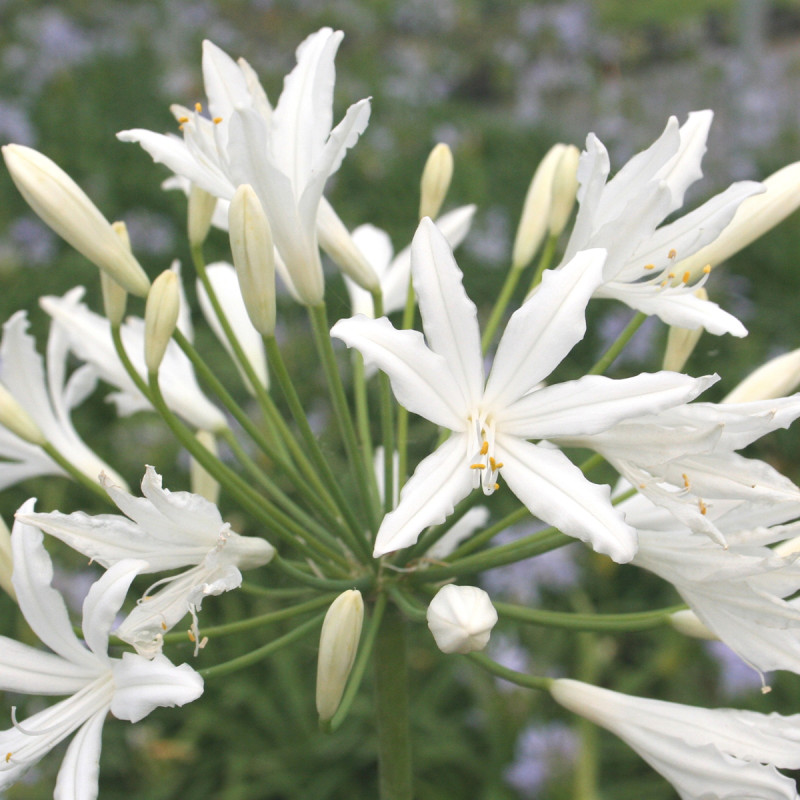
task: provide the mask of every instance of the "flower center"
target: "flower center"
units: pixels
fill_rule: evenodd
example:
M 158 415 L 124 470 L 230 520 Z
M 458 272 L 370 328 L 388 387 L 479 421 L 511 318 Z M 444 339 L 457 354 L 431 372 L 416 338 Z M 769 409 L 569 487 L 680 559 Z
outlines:
M 469 469 L 473 470 L 473 488 L 481 487 L 485 495 L 490 495 L 500 487 L 497 481 L 499 470 L 503 467 L 503 463 L 494 458 L 495 440 L 495 428 L 494 421 L 488 421 L 483 414 L 473 415 L 473 434 L 471 438 Z

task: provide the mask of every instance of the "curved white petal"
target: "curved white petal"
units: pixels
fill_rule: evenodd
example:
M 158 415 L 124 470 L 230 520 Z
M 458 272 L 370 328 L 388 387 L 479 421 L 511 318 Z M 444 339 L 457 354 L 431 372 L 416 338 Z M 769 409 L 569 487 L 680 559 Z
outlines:
M 441 232 L 429 218 L 424 218 L 420 223 L 411 245 L 411 270 L 426 339 L 431 349 L 444 358 L 455 380 L 455 387 L 461 392 L 465 408 L 473 408 L 479 400 L 483 386 L 483 367 L 476 307 L 468 297 L 463 287 L 462 274 L 456 263 L 449 245 Z
M 121 659 L 115 661 L 113 669 L 115 690 L 110 709 L 115 718 L 138 722 L 156 708 L 181 706 L 200 697 L 203 692 L 203 679 L 188 664 L 174 665 L 163 655 L 158 655 L 149 660 L 132 653 L 124 653 Z
M 585 309 L 591 295 L 601 282 L 605 250 L 587 250 L 579 253 L 567 264 L 559 269 L 546 271 L 538 290 L 510 318 L 498 347 L 487 383 L 483 402 L 485 407 L 501 408 L 509 405 L 524 395 L 547 377 L 585 333 Z
M 585 436 L 601 432 L 628 418 L 657 412 L 691 400 L 717 380 L 717 376 L 695 379 L 679 373 L 662 371 L 654 374 L 643 373 L 627 379 L 615 380 L 602 376 L 589 375 L 579 379 L 535 390 L 496 414 L 496 421 L 504 433 L 529 438 L 545 439 L 556 437 Z
M 252 100 L 249 87 L 245 76 L 237 63 L 220 48 L 207 39 L 202 42 L 202 66 L 204 85 L 210 114 L 212 118 L 221 118 L 224 123 L 235 108 L 251 105 Z
M 464 404 L 464 397 L 446 359 L 428 348 L 419 332 L 395 329 L 385 317 L 375 320 L 360 315 L 350 319 L 340 320 L 331 328 L 331 335 L 344 341 L 347 346 L 359 350 L 368 364 L 373 364 L 389 376 L 395 396 L 400 404 L 409 410 L 437 424 L 453 430 L 464 430 L 470 408 Z
M 97 676 L 97 664 L 90 668 L 66 660 L 60 656 L 30 646 L 5 637 L 0 637 L 0 689 L 19 693 L 49 695 L 64 695 L 73 693 L 78 691 Z
M 500 473 L 510 489 L 534 515 L 565 533 L 588 543 L 598 552 L 606 554 L 619 563 L 630 561 L 636 552 L 636 532 L 611 504 L 609 487 L 590 483 L 579 469 L 558 450 L 532 444 L 511 436 L 498 434 L 496 440 L 496 458 L 503 463 Z
M 66 752 L 59 771 L 54 794 L 54 800 L 94 800 L 98 795 L 98 782 L 102 730 L 108 710 L 104 708 L 88 718 L 74 736 Z
M 416 542 L 422 530 L 428 526 L 441 523 L 453 511 L 455 504 L 468 495 L 472 487 L 473 477 L 469 468 L 467 448 L 468 440 L 467 434 L 454 434 L 432 454 L 422 461 L 401 491 L 400 502 L 395 510 L 386 515 L 377 534 L 374 552 L 375 557 L 406 547 Z

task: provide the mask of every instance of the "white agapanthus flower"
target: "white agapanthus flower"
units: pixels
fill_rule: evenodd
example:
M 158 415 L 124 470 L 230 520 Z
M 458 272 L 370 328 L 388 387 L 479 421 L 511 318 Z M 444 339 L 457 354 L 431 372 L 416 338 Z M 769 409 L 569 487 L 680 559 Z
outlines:
M 20 722 L 12 712 L 13 727 L 0 733 L 0 789 L 7 789 L 56 745 L 74 733 L 58 775 L 55 798 L 96 799 L 102 727 L 109 712 L 117 718 L 137 722 L 158 707 L 181 706 L 198 698 L 203 693 L 203 680 L 187 663 L 176 667 L 162 654 L 150 660 L 129 652 L 116 659 L 107 654 L 109 632 L 132 581 L 143 566 L 136 560 L 120 561 L 92 586 L 83 604 L 83 643 L 74 634 L 62 596 L 51 586 L 53 567 L 42 541 L 42 532 L 17 520 L 12 536 L 14 566 L 13 579 L 19 606 L 32 630 L 52 652 L 47 652 L 5 637 L 0 637 L 0 687 L 5 691 L 39 695 L 70 696 Z M 32 507 L 32 500 L 22 510 Z
M 579 166 L 578 212 L 562 263 L 566 264 L 581 250 L 598 247 L 608 250 L 603 282 L 596 289 L 595 296 L 616 299 L 645 314 L 658 316 L 667 324 L 690 329 L 702 327 L 714 334 L 730 333 L 742 337 L 747 331 L 739 321 L 712 302 L 698 298 L 694 293 L 699 284 L 687 285 L 692 276 L 685 277 L 674 270 L 676 261 L 687 258 L 715 239 L 730 222 L 742 201 L 763 190 L 762 184 L 746 181 L 736 183 L 699 207 L 674 221 L 659 227 L 665 218 L 682 206 L 686 189 L 703 175 L 700 166 L 713 113 L 709 110 L 690 113 L 686 123 L 680 127 L 675 117 L 670 118 L 663 133 L 651 147 L 635 156 L 609 180 L 610 164 L 607 150 L 593 133 L 589 135 Z
M 564 707 L 617 735 L 672 784 L 683 800 L 797 800 L 796 782 L 778 772 L 776 768 L 795 769 L 800 768 L 800 715 L 786 716 L 728 709 L 706 709 L 651 699 L 633 697 L 573 680 L 560 679 L 553 681 L 550 691 L 554 699 Z
M 411 272 L 411 250 L 409 245 L 394 255 L 390 238 L 386 232 L 370 224 L 360 226 L 353 231 L 352 238 L 378 276 L 382 293 L 384 313 L 387 314 L 404 309 L 406 303 Z M 436 219 L 435 223 L 453 250 L 457 248 L 468 234 L 476 208 L 474 205 L 465 205 L 446 213 Z M 345 281 L 350 298 L 352 315 L 363 314 L 369 317 L 375 317 L 371 294 L 345 275 Z
M 418 331 L 397 331 L 386 318 L 375 320 L 360 316 L 337 322 L 331 334 L 361 351 L 367 361 L 388 373 L 396 397 L 404 407 L 454 432 L 432 455 L 422 461 L 403 489 L 398 507 L 384 518 L 376 539 L 375 556 L 413 544 L 424 527 L 443 521 L 457 502 L 479 485 L 488 496 L 496 489 L 499 475 L 533 514 L 622 563 L 631 559 L 636 547 L 635 532 L 609 502 L 609 488 L 590 483 L 561 451 L 527 441 L 569 434 L 592 436 L 627 418 L 675 406 L 694 398 L 713 379 L 694 379 L 674 373 L 643 374 L 623 381 L 594 376 L 542 388 L 541 383 L 585 334 L 584 307 L 601 280 L 605 251 L 594 250 L 580 253 L 564 268 L 546 274 L 536 294 L 510 317 L 486 382 L 476 308 L 463 290 L 461 273 L 443 236 L 430 219 L 424 219 L 412 243 L 412 273 L 427 343 Z
M 251 323 L 243 298 L 236 272 L 233 266 L 224 262 L 217 262 L 206 266 L 207 276 L 224 314 L 245 354 L 249 363 L 261 384 L 265 387 L 269 384 L 265 351 L 262 337 Z M 233 352 L 232 347 L 213 308 L 209 297 L 201 281 L 197 280 L 198 299 L 205 318 L 219 340 L 228 352 L 239 370 L 245 385 L 252 391 L 250 384 Z
M 65 336 L 72 352 L 89 366 L 95 375 L 118 389 L 110 398 L 115 404 L 118 412 L 122 417 L 152 407 L 136 387 L 116 354 L 108 320 L 90 310 L 80 301 L 84 293 L 83 287 L 75 287 L 62 297 L 46 296 L 40 298 L 40 306 L 53 318 L 53 323 Z M 224 415 L 202 393 L 197 383 L 191 363 L 175 342 L 170 341 L 159 374 L 160 387 L 168 406 L 190 424 L 200 429 L 214 431 L 224 430 L 227 426 Z M 122 341 L 129 358 L 143 379 L 147 379 L 144 357 L 144 321 L 140 318 L 128 317 L 121 327 Z
M 237 63 L 209 41 L 203 43 L 203 73 L 211 118 L 202 116 L 201 110 L 178 109 L 184 139 L 139 129 L 120 132 L 119 139 L 138 142 L 152 157 L 214 196 L 230 201 L 238 185 L 245 183 L 252 185 L 269 219 L 274 241 L 287 272 L 284 276 L 297 297 L 310 306 L 322 302 L 324 285 L 318 245 L 318 218 L 325 182 L 339 167 L 348 148 L 353 146 L 369 121 L 369 100 L 362 100 L 350 107 L 341 122 L 333 129 L 332 101 L 335 78 L 334 57 L 344 34 L 325 27 L 308 37 L 297 49 L 297 65 L 285 79 L 283 91 L 273 111 L 251 67 L 243 59 Z
M 489 642 L 491 632 L 498 620 L 498 616 L 487 592 L 479 587 L 448 584 L 440 589 L 431 601 L 427 610 L 427 618 L 428 626 L 440 650 L 445 653 L 466 653 L 483 650 Z
M 48 340 L 46 366 L 36 349 L 34 339 L 27 333 L 28 319 L 25 310 L 12 315 L 3 326 L 3 336 L 0 345 L 0 381 L 31 417 L 49 442 L 78 469 L 95 482 L 102 471 L 124 486 L 124 481 L 85 445 L 71 422 L 71 410 L 80 404 L 95 388 L 95 376 L 89 367 L 83 366 L 66 378 L 66 362 L 69 351 L 67 336 L 55 325 L 51 326 Z M 64 471 L 44 450 L 25 441 L 7 429 L 0 427 L 0 489 L 4 489 L 23 480 L 40 475 L 63 475 Z
M 177 624 L 188 613 L 195 617 L 205 597 L 237 588 L 242 580 L 240 569 L 250 569 L 269 563 L 275 550 L 265 539 L 238 535 L 224 523 L 216 506 L 200 496 L 186 492 L 170 492 L 162 487 L 161 476 L 149 465 L 141 484 L 143 497 L 135 497 L 107 480 L 101 481 L 110 497 L 124 515 L 103 514 L 94 516 L 79 512 L 66 515 L 60 512 L 32 513 L 31 509 L 18 513 L 18 519 L 51 534 L 108 569 L 125 559 L 139 559 L 141 573 L 153 573 L 191 567 L 186 571 L 157 582 L 158 590 L 145 595 L 115 633 L 144 655 L 151 656 L 160 651 L 163 634 Z
M 800 588 L 800 565 L 794 556 L 784 557 L 767 546 L 796 536 L 800 528 L 800 523 L 754 528 L 748 518 L 745 528 L 737 524 L 736 505 L 731 509 L 720 504 L 708 512 L 725 537 L 728 546 L 724 548 L 707 537 L 695 535 L 687 528 L 681 526 L 669 512 L 652 504 L 641 494 L 620 504 L 627 521 L 638 529 L 639 547 L 632 563 L 658 575 L 672 584 L 706 628 L 724 642 L 745 661 L 760 671 L 783 669 L 800 673 L 800 606 L 790 599 Z M 800 515 L 800 501 L 794 507 L 786 509 L 787 521 Z

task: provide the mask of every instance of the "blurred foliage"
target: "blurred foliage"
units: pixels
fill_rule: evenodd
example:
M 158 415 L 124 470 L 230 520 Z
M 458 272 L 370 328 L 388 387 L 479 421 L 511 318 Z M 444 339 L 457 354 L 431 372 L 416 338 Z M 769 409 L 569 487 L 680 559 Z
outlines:
M 173 256 L 189 262 L 182 235 L 184 198 L 159 188 L 167 173 L 136 147 L 115 141 L 115 132 L 130 127 L 175 130 L 168 104 L 203 99 L 199 45 L 205 36 L 253 63 L 274 100 L 300 39 L 324 23 L 342 27 L 347 35 L 337 60 L 337 118 L 355 99 L 373 95 L 372 124 L 330 185 L 329 196 L 350 227 L 368 221 L 387 229 L 398 249 L 409 241 L 416 223 L 419 173 L 431 146 L 440 139 L 451 143 L 457 163 L 449 204 L 477 203 L 474 232 L 459 254 L 467 289 L 485 313 L 503 280 L 518 215 L 534 167 L 552 142 L 565 137 L 561 96 L 535 124 L 516 113 L 524 75 L 535 58 L 574 58 L 574 80 L 587 104 L 596 103 L 606 79 L 627 68 L 692 57 L 711 40 L 736 45 L 738 5 L 731 0 L 665 0 L 657 2 L 533 3 L 522 0 L 439 0 L 435 2 L 278 0 L 175 2 L 0 0 L 0 140 L 28 143 L 48 154 L 79 182 L 108 217 L 126 219 L 137 254 L 151 276 L 168 266 Z M 219 800 L 310 798 L 329 800 L 376 797 L 375 748 L 369 680 L 345 725 L 332 737 L 317 732 L 313 700 L 315 645 L 312 637 L 260 666 L 208 684 L 204 699 L 178 712 L 161 708 L 136 727 L 114 720 L 105 730 L 100 795 L 107 800 L 135 796 L 158 800 L 188 795 Z M 550 698 L 504 687 L 460 659 L 435 652 L 423 625 L 412 632 L 412 716 L 419 800 L 468 797 L 503 800 L 523 797 L 503 779 L 524 727 L 558 717 Z M 734 258 L 709 284 L 716 300 L 742 317 L 752 334 L 745 340 L 704 336 L 688 367 L 694 375 L 718 371 L 724 379 L 708 393 L 717 400 L 764 359 L 797 345 L 796 298 L 800 295 L 798 215 Z M 532 654 L 531 669 L 581 676 L 590 667 L 599 682 L 617 689 L 681 702 L 726 705 L 717 662 L 695 643 L 664 630 L 581 641 L 547 628 L 500 628 L 494 636 L 517 642 Z M 26 307 L 43 347 L 47 325 L 36 299 L 85 283 L 90 306 L 100 308 L 96 271 L 33 219 L 4 171 L 0 174 L 0 320 Z M 186 475 L 159 422 L 144 413 L 120 423 L 98 392 L 93 402 L 77 412 L 76 423 L 89 442 L 136 486 L 144 462 L 156 465 L 170 488 L 186 488 Z M 672 588 L 630 567 L 620 567 L 573 546 L 585 577 L 579 589 L 541 592 L 541 603 L 565 610 L 588 604 L 600 611 L 638 610 L 676 603 Z M 598 738 L 605 798 L 672 798 L 670 787 L 611 736 Z M 39 480 L 5 492 L 0 508 L 6 520 L 28 495 L 38 496 L 40 509 L 97 510 L 84 491 L 60 480 Z M 313 355 L 302 348 L 305 321 L 286 303 L 278 336 L 308 398 L 319 381 Z M 234 593 L 205 602 L 202 621 L 206 625 L 277 608 L 275 601 Z M 213 640 L 196 661 L 200 667 L 227 660 L 288 630 L 275 626 L 237 638 Z M 781 432 L 753 452 L 799 481 L 797 433 Z M 637 335 L 639 355 L 614 366 L 617 376 L 657 367 L 665 331 L 649 325 Z M 10 800 L 49 798 L 59 760 L 56 753 L 7 794 Z M 589 19 L 590 43 L 573 49 L 549 21 L 561 10 L 575 9 Z M 796 708 L 796 692 L 778 678 L 767 698 L 754 691 L 734 703 L 763 711 Z M 763 175 L 797 157 L 799 137 L 790 131 L 781 147 L 767 146 L 751 154 Z M 659 133 L 670 107 L 658 119 L 626 120 L 623 153 L 644 147 Z M 590 331 L 627 320 L 628 311 L 604 302 L 590 308 Z M 607 343 L 597 337 L 581 344 L 565 366 L 576 374 L 592 363 Z M 774 2 L 769 17 L 784 20 L 784 36 L 800 25 L 796 2 Z M 27 637 L 9 598 L 0 599 L 4 633 Z M 535 795 L 543 800 L 571 797 L 569 776 L 562 774 Z M 343 314 L 347 295 L 335 276 L 327 295 Z M 207 247 L 209 258 L 225 257 L 225 237 L 215 233 Z M 421 452 L 430 442 L 430 429 L 417 425 L 411 433 Z M 61 564 L 76 568 L 80 563 L 63 548 L 53 547 Z M 235 383 L 235 374 L 218 349 L 220 373 Z M 718 177 L 701 188 L 706 196 L 721 187 Z M 223 503 L 223 511 L 233 523 L 237 512 Z M 12 699 L 30 712 L 36 702 Z

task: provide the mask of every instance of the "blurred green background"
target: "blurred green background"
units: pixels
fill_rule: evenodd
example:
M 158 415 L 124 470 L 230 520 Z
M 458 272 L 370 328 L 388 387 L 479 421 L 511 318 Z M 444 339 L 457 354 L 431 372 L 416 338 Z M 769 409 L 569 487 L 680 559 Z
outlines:
M 203 100 L 199 45 L 204 37 L 253 64 L 274 101 L 301 39 L 324 24 L 346 33 L 337 61 L 336 118 L 357 98 L 373 97 L 371 124 L 330 184 L 328 194 L 350 228 L 367 221 L 387 229 L 397 249 L 409 242 L 416 223 L 419 174 L 428 152 L 438 140 L 451 144 L 457 167 L 447 205 L 478 204 L 473 230 L 458 254 L 469 293 L 486 312 L 503 279 L 522 201 L 537 161 L 556 140 L 581 145 L 589 130 L 602 138 L 616 167 L 659 135 L 669 115 L 711 106 L 716 114 L 704 167 L 707 177 L 690 191 L 689 205 L 697 204 L 736 179 L 757 179 L 800 157 L 800 4 L 795 0 L 701 0 L 530 2 L 519 0 L 346 0 L 238 1 L 0 0 L 0 141 L 25 143 L 45 152 L 77 180 L 109 218 L 126 220 L 136 253 L 153 277 L 176 257 L 189 262 L 183 233 L 185 199 L 159 188 L 167 173 L 136 146 L 116 142 L 115 132 L 130 127 L 175 130 L 168 104 Z M 313 704 L 314 642 L 309 641 L 260 667 L 209 685 L 205 699 L 180 712 L 161 710 L 136 727 L 114 721 L 105 731 L 100 797 L 196 798 L 372 798 L 376 792 L 369 686 L 363 691 L 349 721 L 333 738 L 317 733 Z M 498 686 L 457 658 L 439 658 L 423 629 L 412 642 L 412 688 L 419 798 L 569 798 L 576 740 L 543 698 Z M 537 629 L 496 633 L 494 655 L 517 667 L 576 675 L 590 651 L 601 681 L 616 688 L 678 701 L 796 711 L 799 695 L 788 680 L 762 700 L 755 673 L 739 672 L 718 654 L 667 632 L 575 641 L 560 633 Z M 752 333 L 746 340 L 704 336 L 687 369 L 695 375 L 718 371 L 724 378 L 708 395 L 718 399 L 762 360 L 798 346 L 800 220 L 796 215 L 712 275 L 711 296 L 742 319 Z M 36 298 L 86 284 L 90 304 L 98 309 L 97 271 L 47 230 L 28 210 L 5 172 L 0 171 L 0 321 L 26 307 L 43 347 L 47 325 Z M 670 587 L 573 547 L 567 559 L 537 572 L 532 563 L 493 577 L 495 591 L 562 608 L 592 606 L 606 611 L 635 610 L 676 602 Z M 170 488 L 187 488 L 186 477 L 158 423 L 144 413 L 121 425 L 99 395 L 76 418 L 87 439 L 135 485 L 145 462 L 156 464 Z M 604 798 L 672 798 L 671 789 L 610 737 L 600 737 Z M 94 502 L 66 482 L 42 480 L 4 492 L 0 505 L 5 520 L 32 493 L 44 509 L 71 510 Z M 576 371 L 592 362 L 628 320 L 628 310 L 603 302 L 590 310 L 592 336 L 571 359 Z M 615 374 L 659 367 L 664 327 L 645 325 Z M 783 432 L 755 451 L 798 481 L 797 436 Z M 204 606 L 205 623 L 269 609 L 267 602 L 230 594 Z M 7 795 L 11 798 L 49 798 L 58 759 L 52 756 Z M 220 642 L 199 663 L 214 664 L 278 634 L 272 630 L 253 633 L 253 642 Z M 310 359 L 296 348 L 298 326 L 286 307 L 281 335 L 299 368 Z M 4 632 L 27 637 L 7 598 L 0 598 Z M 345 289 L 333 278 L 328 299 L 344 314 Z M 224 256 L 225 239 L 220 234 L 209 244 L 209 253 Z M 223 508 L 236 529 L 237 510 Z M 65 565 L 70 554 L 53 547 Z

